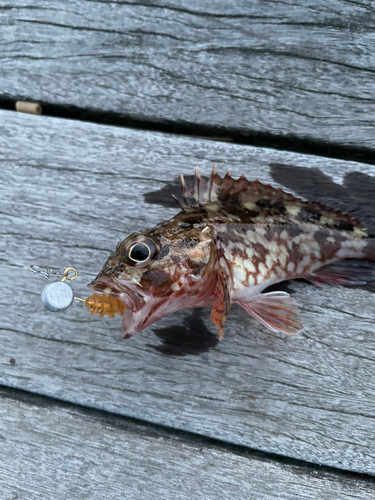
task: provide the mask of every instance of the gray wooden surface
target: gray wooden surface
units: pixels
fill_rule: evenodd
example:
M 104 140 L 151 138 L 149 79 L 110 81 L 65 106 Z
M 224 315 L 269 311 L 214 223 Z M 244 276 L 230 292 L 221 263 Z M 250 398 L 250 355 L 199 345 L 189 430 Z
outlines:
M 301 166 L 294 178 L 306 168 L 318 167 L 340 185 L 348 173 L 375 174 L 371 166 L 276 151 L 50 118 L 0 111 L 0 265 L 3 292 L 0 301 L 0 328 L 1 362 L 0 383 L 76 403 L 173 427 L 270 452 L 349 470 L 375 474 L 375 407 L 374 398 L 375 332 L 372 290 L 326 286 L 323 290 L 304 283 L 292 283 L 291 289 L 302 310 L 304 329 L 300 335 L 289 337 L 268 332 L 241 309 L 235 307 L 228 318 L 224 340 L 217 344 L 215 327 L 210 322 L 209 309 L 175 314 L 159 322 L 127 341 L 120 339 L 120 318 L 111 319 L 91 317 L 80 303 L 59 315 L 44 311 L 38 298 L 45 280 L 22 270 L 25 264 L 75 266 L 81 273 L 75 284 L 76 294 L 85 297 L 90 293 L 84 287 L 99 271 L 110 250 L 130 232 L 147 227 L 174 214 L 176 210 L 145 202 L 143 194 L 158 191 L 181 172 L 189 175 L 197 163 L 206 174 L 216 162 L 221 173 L 230 168 L 234 174 L 271 181 L 270 164 L 276 162 Z
M 90 499 L 102 500 L 127 499 L 141 499 L 208 500 L 247 499 L 254 498 L 262 500 L 292 500 L 375 499 L 375 487 L 370 481 L 292 465 L 284 464 L 231 452 L 207 444 L 203 447 L 186 439 L 132 424 L 117 418 L 88 413 L 67 405 L 48 404 L 35 398 L 14 399 L 0 391 L 1 402 L 0 413 L 0 495 L 3 500 L 36 500 L 51 498 L 75 500 Z
M 375 82 L 374 29 L 375 16 L 373 2 L 351 2 L 342 0 L 297 2 L 272 0 L 251 2 L 244 0 L 207 2 L 191 0 L 188 6 L 179 0 L 157 1 L 144 3 L 115 1 L 49 0 L 38 1 L 16 0 L 10 3 L 0 2 L 0 60 L 1 64 L 0 97 L 36 99 L 53 104 L 78 106 L 80 112 L 89 108 L 100 112 L 107 111 L 141 120 L 231 129 L 250 134 L 264 133 L 271 136 L 304 138 L 357 147 L 374 147 Z

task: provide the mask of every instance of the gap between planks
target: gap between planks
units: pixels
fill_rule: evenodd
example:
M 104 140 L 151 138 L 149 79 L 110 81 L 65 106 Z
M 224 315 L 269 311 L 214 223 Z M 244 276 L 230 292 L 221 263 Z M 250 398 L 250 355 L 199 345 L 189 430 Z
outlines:
M 268 148 L 272 149 L 347 161 L 356 161 L 371 165 L 375 164 L 374 148 L 357 147 L 313 139 L 305 139 L 292 135 L 281 137 L 271 132 L 250 131 L 244 132 L 235 128 L 207 126 L 185 122 L 147 120 L 124 114 L 93 109 L 81 108 L 74 106 L 67 106 L 43 101 L 37 102 L 42 105 L 43 115 L 63 119 L 84 121 L 91 123 L 155 132 L 208 140 L 229 142 L 234 144 Z M 0 95 L 0 109 L 14 111 L 16 101 Z M 32 97 L 25 97 L 25 101 L 34 102 Z
M 156 438 L 163 438 L 200 449 L 211 449 L 250 459 L 258 460 L 285 466 L 297 467 L 307 475 L 312 474 L 316 478 L 316 471 L 321 475 L 329 475 L 344 480 L 360 480 L 365 484 L 375 484 L 375 478 L 371 475 L 337 468 L 296 459 L 273 453 L 264 452 L 245 446 L 230 443 L 191 432 L 149 422 L 136 418 L 128 417 L 102 410 L 68 402 L 62 400 L 23 390 L 5 386 L 0 384 L 0 400 L 13 400 L 29 406 L 35 406 L 47 409 L 64 409 L 83 417 L 88 417 L 92 420 L 119 430 L 123 430 Z

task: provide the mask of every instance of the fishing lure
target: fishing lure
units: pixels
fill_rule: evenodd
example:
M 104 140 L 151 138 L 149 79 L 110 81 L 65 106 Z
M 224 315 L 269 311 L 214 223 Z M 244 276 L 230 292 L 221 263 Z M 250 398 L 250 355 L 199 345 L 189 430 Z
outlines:
M 125 306 L 121 301 L 111 296 L 95 293 L 86 299 L 75 297 L 72 288 L 67 282 L 75 280 L 79 274 L 75 268 L 69 267 L 62 271 L 58 268 L 51 267 L 29 266 L 28 270 L 34 273 L 40 273 L 48 280 L 52 277 L 62 277 L 61 281 L 55 281 L 47 284 L 43 289 L 41 295 L 41 302 L 46 308 L 53 312 L 65 311 L 72 303 L 74 299 L 85 303 L 87 310 L 92 314 L 97 314 L 101 317 L 107 315 L 112 318 L 117 314 L 124 315 Z
M 107 296 L 103 294 L 97 294 L 95 293 L 86 299 L 80 299 L 75 297 L 76 300 L 80 300 L 84 302 L 88 311 L 92 314 L 97 314 L 101 317 L 107 315 L 112 318 L 114 317 L 116 313 L 123 316 L 126 306 L 120 300 L 111 296 Z

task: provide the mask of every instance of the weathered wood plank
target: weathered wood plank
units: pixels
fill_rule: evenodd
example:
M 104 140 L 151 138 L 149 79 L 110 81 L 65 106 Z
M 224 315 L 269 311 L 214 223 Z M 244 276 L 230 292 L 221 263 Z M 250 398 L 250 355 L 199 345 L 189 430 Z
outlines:
M 70 406 L 49 404 L 44 400 L 38 404 L 37 398 L 18 400 L 0 393 L 0 480 L 1 496 L 3 500 L 23 498 L 40 500 L 54 498 L 74 500 L 79 499 L 153 499 L 158 498 L 178 500 L 188 499 L 201 499 L 208 500 L 256 498 L 260 500 L 274 500 L 276 491 L 278 499 L 322 500 L 336 498 L 342 500 L 375 498 L 375 486 L 368 481 L 294 465 L 279 464 L 271 461 L 233 453 L 211 446 L 201 446 L 197 443 L 146 427 L 136 426 L 117 417 L 86 413 Z
M 252 132 L 321 140 L 344 145 L 374 147 L 375 81 L 375 58 L 373 48 L 373 31 L 375 12 L 372 3 L 335 0 L 328 2 L 280 2 L 276 0 L 257 2 L 220 0 L 210 4 L 197 0 L 190 1 L 188 8 L 178 0 L 148 2 L 144 4 L 138 2 L 69 0 L 62 3 L 55 0 L 44 0 L 36 3 L 30 0 L 18 0 L 0 8 L 1 50 L 0 92 L 1 96 L 35 99 L 52 103 L 113 112 L 143 120 L 168 121 Z
M 119 338 L 120 319 L 91 318 L 83 306 L 77 304 L 61 316 L 43 310 L 38 296 L 45 281 L 21 270 L 25 264 L 75 265 L 81 273 L 74 288 L 79 296 L 87 296 L 85 285 L 97 274 L 108 254 L 125 235 L 172 216 L 177 210 L 143 202 L 143 194 L 158 191 L 181 172 L 189 174 L 197 163 L 206 174 L 216 161 L 221 172 L 230 167 L 234 176 L 246 173 L 248 177 L 271 181 L 270 164 L 276 162 L 305 167 L 318 167 L 340 184 L 347 173 L 374 174 L 372 166 L 228 144 L 13 113 L 2 111 L 0 115 L 0 212 L 0 262 L 3 292 L 0 302 L 1 383 L 94 407 L 313 462 L 374 474 L 375 387 L 373 374 L 375 361 L 373 294 L 369 290 L 326 287 L 321 290 L 301 282 L 290 285 L 302 309 L 303 333 L 293 337 L 271 334 L 239 308 L 233 308 L 228 320 L 224 340 L 217 345 L 216 331 L 209 319 L 209 309 L 172 315 L 125 342 Z M 293 179 L 300 178 L 304 188 L 304 169 L 297 170 Z

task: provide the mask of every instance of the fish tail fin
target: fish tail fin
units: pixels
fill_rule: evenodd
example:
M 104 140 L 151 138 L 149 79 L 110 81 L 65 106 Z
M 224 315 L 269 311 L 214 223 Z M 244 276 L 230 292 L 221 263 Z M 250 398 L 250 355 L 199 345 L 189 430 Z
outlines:
M 375 280 L 375 263 L 367 260 L 351 259 L 341 260 L 322 268 L 305 279 L 319 286 L 321 282 L 336 285 L 344 285 L 349 286 L 364 285 L 367 283 Z
M 364 258 L 371 261 L 375 261 L 375 238 L 368 238 L 367 241 L 367 243 L 363 250 L 364 256 Z
M 310 275 L 305 278 L 318 286 L 322 283 L 327 283 L 337 285 L 344 285 L 349 286 L 362 285 L 375 280 L 375 238 L 366 238 L 366 243 L 362 250 L 362 258 L 351 258 L 337 261 L 322 268 Z

